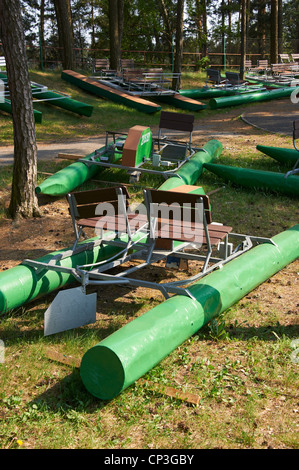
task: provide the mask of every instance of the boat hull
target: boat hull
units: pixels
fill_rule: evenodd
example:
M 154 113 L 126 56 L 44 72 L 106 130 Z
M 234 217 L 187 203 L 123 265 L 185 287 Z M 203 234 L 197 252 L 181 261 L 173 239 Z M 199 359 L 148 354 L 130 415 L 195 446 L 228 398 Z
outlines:
M 257 102 L 266 101 L 283 98 L 289 97 L 296 88 L 297 87 L 286 87 L 284 88 L 275 89 L 271 90 L 267 90 L 259 92 L 251 93 L 219 98 L 214 98 L 209 101 L 209 105 L 211 109 L 218 109 L 224 107 L 228 107 L 246 104 Z
M 78 87 L 95 95 L 135 109 L 141 112 L 147 113 L 149 114 L 157 112 L 161 110 L 161 106 L 144 99 L 137 97 L 132 96 L 126 93 L 112 88 L 106 85 L 100 83 L 96 80 L 87 77 L 71 70 L 63 70 L 61 76 L 61 78 Z

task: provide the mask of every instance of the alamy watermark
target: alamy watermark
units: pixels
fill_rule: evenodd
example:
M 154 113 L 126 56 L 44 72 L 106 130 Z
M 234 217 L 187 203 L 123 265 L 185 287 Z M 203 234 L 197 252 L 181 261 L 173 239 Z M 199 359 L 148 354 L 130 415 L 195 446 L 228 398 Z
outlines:
M 294 89 L 290 96 L 291 102 L 294 104 L 298 104 L 299 102 L 299 87 L 298 87 Z
M 5 101 L 5 85 L 3 81 L 3 80 L 0 79 L 0 103 L 4 103 Z
M 151 238 L 157 238 L 163 234 L 163 238 L 170 238 L 179 240 L 183 239 L 191 243 L 202 244 L 204 231 L 203 218 L 204 211 L 203 207 L 203 203 L 185 203 L 181 205 L 175 202 L 170 204 L 164 203 L 151 203 L 148 210 L 145 204 L 132 204 L 126 207 L 126 198 L 118 195 L 118 203 L 116 208 L 112 203 L 106 202 L 97 205 L 95 212 L 96 217 L 100 217 L 95 228 L 96 234 L 102 238 L 111 238 L 111 232 L 128 233 L 128 228 L 126 222 L 126 215 L 129 217 L 131 234 L 145 227 L 149 219 L 151 223 L 147 227 Z M 104 232 L 110 230 L 110 234 Z

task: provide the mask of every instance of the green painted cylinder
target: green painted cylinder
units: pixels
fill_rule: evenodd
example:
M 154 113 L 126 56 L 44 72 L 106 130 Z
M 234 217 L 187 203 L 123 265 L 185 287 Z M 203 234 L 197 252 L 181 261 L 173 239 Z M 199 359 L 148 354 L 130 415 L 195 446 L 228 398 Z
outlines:
M 89 165 L 82 162 L 77 161 L 59 171 L 47 178 L 39 185 L 35 189 L 36 194 L 44 194 L 54 196 L 62 196 L 73 190 L 95 175 L 99 171 L 99 167 L 96 165 Z M 95 154 L 93 153 L 83 158 L 87 161 Z
M 218 140 L 212 139 L 206 143 L 203 147 L 203 151 L 198 152 L 176 172 L 178 176 L 182 178 L 186 184 L 193 184 L 202 174 L 204 167 L 205 163 L 211 162 L 215 160 L 221 153 L 223 149 L 222 144 Z
M 12 114 L 12 112 L 11 101 L 6 99 L 5 98 L 4 102 L 0 102 L 0 110 L 1 110 L 7 113 Z M 33 110 L 34 115 L 35 123 L 41 123 L 42 121 L 42 112 L 35 110 Z
M 260 145 L 256 145 L 256 149 L 260 151 L 266 155 L 272 158 L 285 165 L 291 165 L 293 166 L 297 161 L 299 157 L 299 153 L 296 149 L 283 148 Z
M 209 101 L 209 105 L 211 109 L 217 109 L 222 107 L 226 107 L 239 105 L 246 104 L 254 102 L 267 101 L 275 99 L 284 98 L 289 97 L 296 87 L 286 87 L 282 88 L 251 93 L 238 95 L 229 97 L 213 98 Z
M 0 272 L 0 313 L 4 313 L 15 308 L 19 307 L 32 300 L 41 296 L 49 293 L 69 283 L 74 282 L 74 278 L 70 274 L 48 270 L 44 270 L 39 273 L 33 268 L 24 264 L 20 264 L 12 268 Z M 66 267 L 73 267 L 78 265 L 87 264 L 106 259 L 116 253 L 117 249 L 107 245 L 103 247 L 96 246 L 93 250 L 86 250 L 73 256 L 62 259 L 58 265 Z M 38 259 L 39 262 L 49 262 L 52 256 L 62 253 L 67 250 L 61 250 L 46 255 Z M 92 238 L 86 242 L 93 242 Z
M 286 177 L 281 173 L 250 169 L 221 165 L 217 165 L 213 163 L 208 163 L 204 165 L 208 170 L 227 181 L 229 181 L 235 184 L 243 187 L 266 190 L 287 195 L 293 197 L 299 197 L 299 177 L 295 175 Z
M 299 224 L 277 235 L 273 239 L 277 246 L 269 243 L 265 243 L 257 246 L 195 283 L 189 289 L 195 300 L 185 296 L 174 296 L 126 325 L 87 351 L 82 358 L 80 372 L 83 383 L 87 390 L 94 396 L 105 400 L 112 399 L 151 369 L 183 342 L 198 331 L 202 326 L 234 304 L 244 296 L 284 267 L 294 261 L 299 255 Z
M 35 189 L 36 194 L 44 194 L 54 196 L 63 196 L 72 191 L 97 174 L 102 168 L 99 166 L 90 164 L 90 165 L 80 161 L 76 161 L 47 178 L 39 185 Z M 82 159 L 88 162 L 95 154 L 95 152 L 93 152 Z M 121 154 L 115 154 L 114 162 L 121 158 Z

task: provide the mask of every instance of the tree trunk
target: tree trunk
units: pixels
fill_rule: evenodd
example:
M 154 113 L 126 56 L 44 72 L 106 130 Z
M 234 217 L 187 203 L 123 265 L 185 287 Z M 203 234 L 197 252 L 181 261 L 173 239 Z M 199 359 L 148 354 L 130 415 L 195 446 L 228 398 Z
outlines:
M 202 56 L 206 56 L 207 54 L 207 37 L 208 33 L 207 24 L 207 17 L 206 0 L 202 0 L 202 13 L 203 31 L 203 35 L 202 52 Z
M 120 66 L 121 50 L 121 41 L 123 29 L 123 18 L 124 4 L 123 0 L 109 0 L 109 23 L 110 45 L 110 68 L 114 70 L 119 70 Z
M 37 154 L 35 128 L 32 100 L 32 95 L 27 64 L 24 33 L 22 24 L 21 11 L 19 0 L 0 0 L 0 35 L 2 41 L 6 63 L 8 81 L 11 99 L 12 112 L 14 135 L 14 160 L 12 189 L 9 210 L 10 215 L 14 218 L 35 216 L 39 214 L 37 198 L 35 194 L 37 171 Z
M 184 0 L 178 0 L 177 5 L 177 11 L 176 34 L 176 45 L 174 61 L 174 73 L 180 74 L 182 67 L 183 45 L 183 22 L 184 4 Z M 172 84 L 173 89 L 180 89 L 180 75 L 179 78 L 174 78 Z
M 62 60 L 63 68 L 71 71 L 74 67 L 73 35 L 72 20 L 71 9 L 70 4 L 70 0 L 53 0 L 56 14 L 58 31 L 59 38 L 59 42 L 62 52 Z
M 44 30 L 45 10 L 45 0 L 41 0 L 40 7 L 40 16 L 39 29 L 40 51 L 40 66 L 41 70 L 43 70 L 43 66 L 45 62 L 45 49 Z
M 278 62 L 278 0 L 271 0 L 271 11 L 270 32 L 270 58 L 271 64 L 274 64 Z
M 169 15 L 166 4 L 165 4 L 164 0 L 159 0 L 158 5 L 161 16 L 163 23 L 163 37 L 166 42 L 168 48 L 172 51 L 173 43 L 173 31 Z M 169 58 L 171 66 L 172 64 L 173 66 L 173 58 L 172 53 L 171 51 Z
M 283 21 L 282 14 L 283 16 L 282 5 L 282 0 L 278 0 L 278 8 L 277 12 L 278 16 L 277 25 L 278 47 L 277 45 L 278 50 L 278 54 L 280 54 L 284 52 L 283 49 Z
M 267 57 L 265 56 L 266 46 L 266 22 L 265 18 L 266 14 L 266 2 L 267 1 L 263 0 L 258 3 L 258 8 L 257 27 L 258 47 L 258 51 L 261 56 L 262 59 Z

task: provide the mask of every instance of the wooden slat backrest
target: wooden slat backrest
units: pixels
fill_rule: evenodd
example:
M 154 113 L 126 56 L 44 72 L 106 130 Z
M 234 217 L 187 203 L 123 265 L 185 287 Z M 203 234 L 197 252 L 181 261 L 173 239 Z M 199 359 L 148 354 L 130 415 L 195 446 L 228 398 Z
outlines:
M 152 203 L 161 205 L 162 209 L 175 203 L 181 208 L 180 214 L 178 210 L 168 211 L 170 220 L 177 215 L 183 222 L 183 216 L 188 214 L 188 218 L 191 222 L 195 222 L 197 219 L 195 215 L 195 211 L 198 210 L 197 204 L 201 198 L 204 205 L 204 209 L 207 223 L 211 223 L 212 221 L 209 198 L 207 195 L 202 195 L 170 191 L 154 190 L 146 190 L 150 192 L 150 199 Z M 190 209 L 190 212 L 187 211 Z
M 116 216 L 119 212 L 119 208 L 117 188 L 101 188 L 103 189 L 90 190 L 79 192 L 75 192 L 71 193 L 72 200 L 75 205 L 74 209 L 76 218 L 87 218 L 96 216 L 95 212 L 98 205 L 102 203 L 110 203 L 113 207 Z M 127 190 L 125 186 L 120 186 L 122 190 L 123 194 L 126 198 L 126 207 L 128 207 L 128 198 L 130 197 Z
M 185 131 L 191 132 L 193 131 L 194 117 L 193 115 L 161 111 L 159 127 L 160 128 Z
M 281 54 L 279 54 L 281 62 L 285 61 L 290 62 L 289 55 L 285 53 Z

